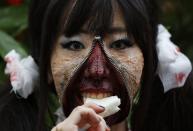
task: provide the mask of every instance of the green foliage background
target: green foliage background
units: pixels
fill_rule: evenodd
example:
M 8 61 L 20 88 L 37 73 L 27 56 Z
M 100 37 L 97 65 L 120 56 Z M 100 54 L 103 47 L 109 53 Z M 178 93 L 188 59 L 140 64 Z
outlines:
M 27 23 L 28 7 L 30 0 L 24 0 L 22 4 L 15 6 L 6 4 L 5 0 L 1 0 L 0 3 L 0 84 L 4 83 L 5 82 L 7 78 L 4 74 L 5 62 L 4 64 L 3 58 L 5 54 L 13 48 L 19 52 L 24 56 L 27 54 L 29 47 L 29 42 L 28 35 L 27 31 L 28 27 Z M 190 59 L 193 60 L 193 5 L 193 0 L 185 0 L 187 1 L 179 0 L 160 0 L 160 2 L 159 6 L 162 11 L 160 15 L 160 19 L 161 23 L 165 25 L 170 31 L 172 34 L 172 40 L 177 44 L 178 44 L 182 51 L 189 56 Z

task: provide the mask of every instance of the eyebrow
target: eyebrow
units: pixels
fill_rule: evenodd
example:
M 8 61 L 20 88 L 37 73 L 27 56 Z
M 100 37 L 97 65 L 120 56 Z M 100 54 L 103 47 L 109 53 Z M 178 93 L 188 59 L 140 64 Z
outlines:
M 111 34 L 114 33 L 124 33 L 128 31 L 124 28 L 122 27 L 112 27 L 110 28 L 105 32 L 110 34 L 111 32 Z M 87 34 L 91 33 L 90 32 L 86 30 L 82 29 L 81 28 L 80 33 Z

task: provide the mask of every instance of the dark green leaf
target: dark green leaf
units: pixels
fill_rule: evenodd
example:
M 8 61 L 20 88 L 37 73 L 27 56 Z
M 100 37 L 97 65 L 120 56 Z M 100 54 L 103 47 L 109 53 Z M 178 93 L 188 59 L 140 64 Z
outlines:
M 10 36 L 4 32 L 0 31 L 0 56 L 3 57 L 10 51 L 13 49 L 15 49 L 20 55 L 25 56 L 27 55 L 26 51 L 21 47 L 21 44 L 16 41 Z
M 4 72 L 5 64 L 1 58 L 0 59 L 0 85 L 4 85 L 2 84 L 5 83 L 7 77 L 6 76 Z
M 27 7 L 23 5 L 21 6 L 11 6 L 0 8 L 0 30 L 3 30 L 8 32 L 12 32 L 17 31 L 17 29 L 24 25 L 27 25 Z

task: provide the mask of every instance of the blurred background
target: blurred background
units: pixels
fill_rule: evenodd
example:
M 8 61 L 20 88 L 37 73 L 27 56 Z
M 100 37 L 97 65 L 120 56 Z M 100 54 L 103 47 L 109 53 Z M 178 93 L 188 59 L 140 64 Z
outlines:
M 8 51 L 13 48 L 17 50 L 19 52 L 24 56 L 26 55 L 29 49 L 29 42 L 27 18 L 28 14 L 28 7 L 30 0 L 0 0 L 0 85 L 7 80 L 6 76 L 4 74 L 5 62 L 4 64 L 3 58 Z M 191 60 L 192 62 L 193 60 L 193 0 L 160 0 L 160 8 L 162 13 L 160 13 L 160 19 L 161 23 L 165 25 L 169 30 L 172 34 L 172 39 Z

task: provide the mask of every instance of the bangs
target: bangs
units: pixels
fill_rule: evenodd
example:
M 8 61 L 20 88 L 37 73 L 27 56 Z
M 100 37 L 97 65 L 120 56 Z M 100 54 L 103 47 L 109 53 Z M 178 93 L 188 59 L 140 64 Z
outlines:
M 67 16 L 64 15 L 63 22 L 64 26 L 63 24 L 64 29 L 63 33 L 68 37 L 78 33 L 83 30 L 83 26 L 85 31 L 96 35 L 97 34 L 103 35 L 109 28 L 112 24 L 113 16 L 113 4 L 111 0 L 77 0 L 72 7 L 72 9 L 66 13 L 64 14 L 70 14 Z
M 117 6 L 121 11 L 123 15 L 126 28 L 127 34 L 135 39 L 138 44 L 143 43 L 144 43 L 144 37 L 148 37 L 147 33 L 154 34 L 149 30 L 151 29 L 150 24 L 148 12 L 147 13 L 146 7 L 147 5 L 141 0 L 130 1 L 126 0 L 116 0 L 118 1 L 112 0 L 74 0 L 76 1 L 70 3 L 68 6 L 71 9 L 65 9 L 61 24 L 63 28 L 62 31 L 65 36 L 70 37 L 80 32 L 84 32 L 85 31 L 94 35 L 99 35 L 103 36 L 104 34 L 108 32 L 112 25 L 114 18 L 113 18 L 116 12 L 115 6 Z

